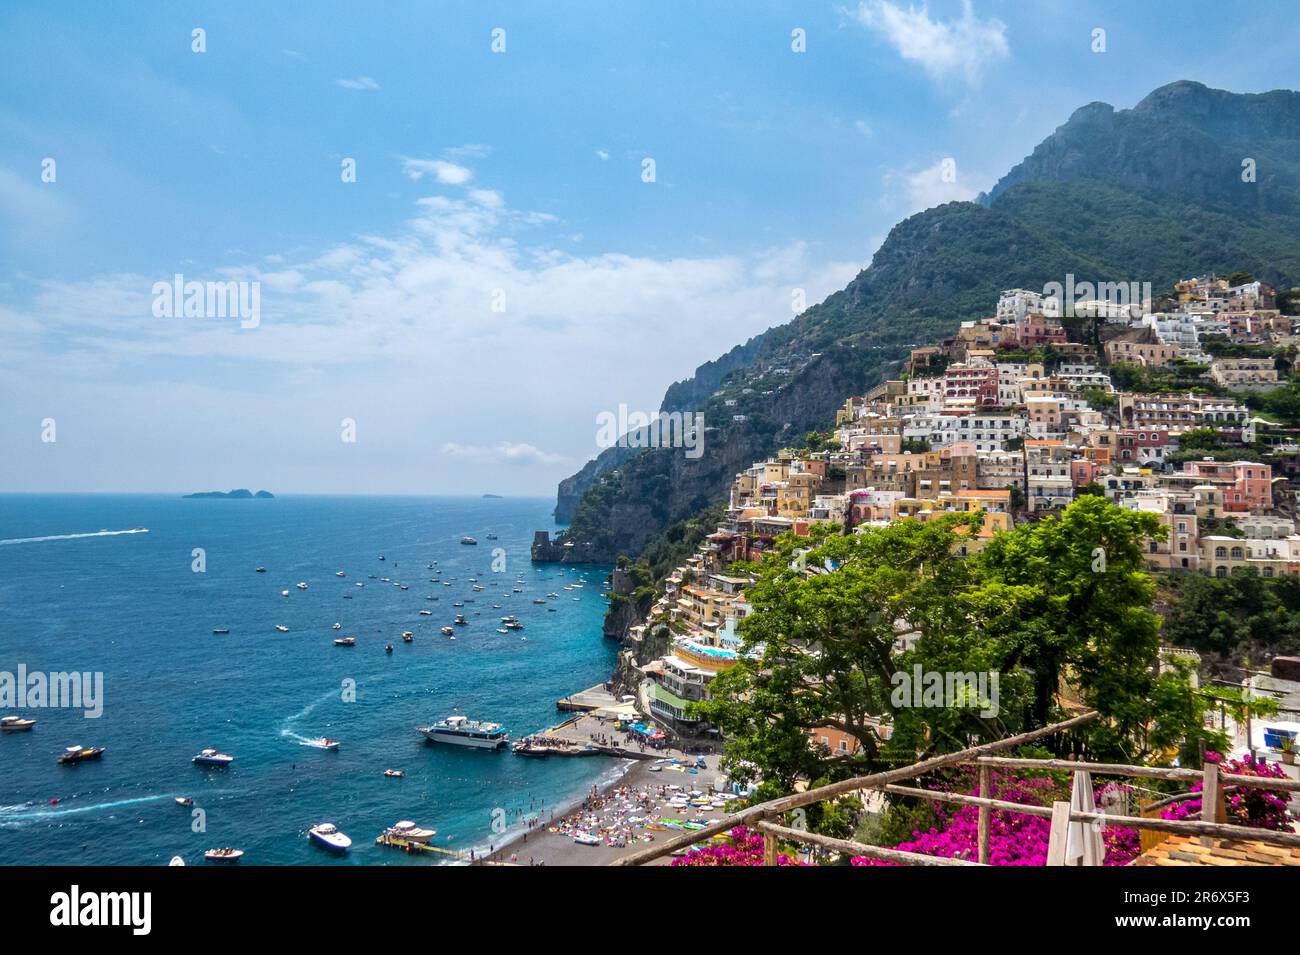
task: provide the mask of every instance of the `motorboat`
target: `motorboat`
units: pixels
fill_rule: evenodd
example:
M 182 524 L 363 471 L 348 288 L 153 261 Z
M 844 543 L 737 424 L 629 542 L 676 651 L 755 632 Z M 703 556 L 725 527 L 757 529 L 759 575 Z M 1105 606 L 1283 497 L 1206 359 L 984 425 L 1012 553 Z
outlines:
M 419 611 L 419 615 L 427 616 L 431 616 L 433 612 L 427 609 L 423 609 Z
M 405 774 L 404 771 L 395 769 L 386 769 L 383 773 L 384 776 L 388 778 L 404 778 Z
M 403 631 L 401 635 L 404 639 L 413 636 L 413 631 Z
M 254 569 L 256 573 L 266 573 L 266 568 L 260 566 Z
M 338 751 L 340 745 L 339 741 L 326 737 L 322 737 L 311 741 L 311 745 L 321 749 L 332 751 Z
M 183 858 L 178 855 L 172 857 L 168 864 L 169 867 L 182 867 L 186 865 Z
M 509 632 L 506 628 L 502 627 L 503 628 L 497 628 L 496 632 L 503 634 L 507 634 Z
M 413 635 L 409 631 L 404 633 L 402 638 L 405 643 L 413 643 Z
M 175 797 L 176 804 L 183 807 L 190 807 L 193 805 L 193 801 L 192 797 L 183 796 L 181 797 Z
M 227 847 L 207 850 L 204 855 L 206 861 L 217 863 L 237 863 L 244 856 L 244 850 L 240 849 Z
M 332 629 L 336 631 L 342 629 L 341 622 L 337 622 L 333 625 Z
M 599 846 L 602 840 L 597 836 L 593 834 L 585 832 L 579 832 L 574 834 L 573 841 L 579 844 L 589 846 Z
M 355 646 L 355 638 L 350 636 L 336 639 L 333 641 L 335 646 L 346 647 L 350 647 Z
M 514 630 L 520 630 L 524 629 L 524 625 L 520 622 L 516 620 L 503 624 L 507 629 Z
M 285 633 L 289 632 L 289 627 L 282 625 L 276 625 L 275 628 L 278 632 Z
M 436 830 L 421 827 L 412 821 L 404 820 L 396 823 L 384 831 L 383 835 L 398 838 L 408 842 L 426 844 L 436 835 Z
M 444 626 L 440 628 L 440 632 L 445 635 L 451 635 L 455 632 L 453 627 L 449 626 Z
M 506 730 L 501 724 L 472 720 L 462 715 L 453 715 L 428 726 L 416 728 L 430 741 L 477 748 L 500 749 L 507 747 L 509 743 L 509 738 Z
M 394 645 L 390 643 L 385 645 L 385 652 L 391 654 L 394 650 Z
M 330 851 L 338 853 L 346 852 L 350 847 L 353 841 L 347 835 L 339 830 L 335 824 L 326 822 L 312 827 L 309 831 L 309 838 L 317 844 Z
M 215 634 L 222 635 L 231 633 L 229 628 L 214 628 L 211 633 Z
M 341 570 L 335 573 L 335 576 L 341 578 L 346 577 L 346 573 Z
M 37 720 L 31 719 L 27 719 L 14 715 L 10 715 L 0 718 L 0 731 L 14 732 L 31 730 Z
M 486 539 L 491 540 L 498 540 L 498 535 L 494 533 L 490 533 L 486 535 Z
M 473 537 L 467 536 L 463 536 L 459 542 L 463 545 L 476 545 L 477 541 Z
M 105 751 L 105 747 L 83 747 L 79 745 L 74 745 L 65 748 L 64 752 L 56 759 L 59 764 L 76 764 L 100 759 Z
M 230 755 L 221 753 L 213 748 L 205 748 L 192 758 L 193 763 L 200 766 L 223 767 L 229 766 L 234 761 L 234 757 Z
M 296 588 L 300 590 L 307 590 L 308 586 L 306 582 L 300 582 L 296 584 Z
M 286 598 L 290 595 L 288 590 L 286 589 L 281 591 L 281 596 Z
M 457 614 L 453 624 L 458 625 L 462 625 L 460 626 L 468 625 L 468 621 L 461 614 Z

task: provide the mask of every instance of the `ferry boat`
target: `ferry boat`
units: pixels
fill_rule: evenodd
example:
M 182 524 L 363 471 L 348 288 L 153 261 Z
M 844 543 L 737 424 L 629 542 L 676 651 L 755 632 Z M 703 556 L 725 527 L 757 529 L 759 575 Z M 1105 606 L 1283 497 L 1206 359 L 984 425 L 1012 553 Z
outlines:
M 430 741 L 477 748 L 502 749 L 508 746 L 509 740 L 506 730 L 501 724 L 471 720 L 462 715 L 454 715 L 430 725 L 416 728 Z
M 463 536 L 459 542 L 463 545 L 476 545 L 477 541 L 473 537 L 467 536 Z
M 234 761 L 234 757 L 227 754 L 220 753 L 215 748 L 205 748 L 198 754 L 192 758 L 192 762 L 197 765 L 203 766 L 224 767 L 228 766 Z
M 309 830 L 309 838 L 317 844 L 330 851 L 339 853 L 346 852 L 352 844 L 351 838 L 342 832 L 332 823 L 327 822 L 316 825 Z
M 403 820 L 384 830 L 383 835 L 413 843 L 427 844 L 436 834 L 436 830 L 421 827 L 412 821 Z
M 216 863 L 236 863 L 241 859 L 244 854 L 244 850 L 235 848 L 226 847 L 207 850 L 204 855 L 205 860 Z
M 346 647 L 350 647 L 355 646 L 355 638 L 349 636 L 333 640 L 335 646 Z
M 83 747 L 79 745 L 74 745 L 65 748 L 64 752 L 56 759 L 59 764 L 75 764 L 86 761 L 97 760 L 105 753 L 105 747 Z
M 16 732 L 17 731 L 30 731 L 37 721 L 33 719 L 25 719 L 15 715 L 11 715 L 0 718 L 0 731 Z

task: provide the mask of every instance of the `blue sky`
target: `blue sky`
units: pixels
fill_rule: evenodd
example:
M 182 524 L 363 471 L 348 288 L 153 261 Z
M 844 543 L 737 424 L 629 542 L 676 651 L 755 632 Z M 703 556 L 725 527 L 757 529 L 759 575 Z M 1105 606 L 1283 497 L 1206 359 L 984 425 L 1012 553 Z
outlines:
M 53 5 L 8 1 L 0 11 L 0 490 L 145 491 L 250 486 L 286 492 L 545 493 L 595 452 L 598 412 L 657 408 L 665 386 L 749 336 L 789 318 L 792 288 L 815 301 L 848 282 L 900 218 L 942 201 L 974 197 L 1087 101 L 1130 107 L 1154 87 L 1183 77 L 1242 92 L 1297 86 L 1297 24 L 1292 3 L 1124 3 L 902 2 L 681 4 L 490 3 L 384 4 L 138 3 Z M 189 280 L 259 282 L 262 314 L 255 329 L 221 318 L 155 318 L 151 286 L 180 272 Z M 936 170 L 946 156 L 956 160 L 957 182 L 942 182 Z M 1093 29 L 1106 30 L 1106 53 L 1091 52 Z M 343 418 L 356 421 L 356 442 L 341 441 Z M 356 160 L 356 182 L 341 182 L 343 160 Z M 56 442 L 41 441 L 44 419 L 56 421 Z M 806 53 L 791 50 L 794 29 L 806 32 Z M 206 52 L 192 51 L 193 29 L 205 30 Z M 504 29 L 505 52 L 492 52 L 492 30 Z M 55 159 L 55 181 L 41 181 L 44 159 Z M 645 158 L 655 160 L 655 182 L 642 181 Z

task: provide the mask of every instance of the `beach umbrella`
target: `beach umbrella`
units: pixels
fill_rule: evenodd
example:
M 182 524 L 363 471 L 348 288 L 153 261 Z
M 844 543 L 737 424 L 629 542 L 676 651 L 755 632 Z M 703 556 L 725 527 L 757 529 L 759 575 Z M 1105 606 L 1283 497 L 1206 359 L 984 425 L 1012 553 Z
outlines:
M 1064 865 L 1101 866 L 1104 862 L 1105 849 L 1100 823 L 1073 821 L 1068 826 Z M 1070 806 L 1072 812 L 1096 812 L 1096 807 L 1090 773 L 1084 770 L 1075 770 L 1073 780 Z

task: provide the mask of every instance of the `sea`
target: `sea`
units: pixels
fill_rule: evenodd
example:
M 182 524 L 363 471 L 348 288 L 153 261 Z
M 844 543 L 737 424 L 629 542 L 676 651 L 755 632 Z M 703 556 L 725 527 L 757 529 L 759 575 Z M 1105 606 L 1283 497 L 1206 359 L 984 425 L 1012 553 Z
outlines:
M 600 635 L 608 566 L 532 564 L 528 552 L 535 530 L 555 530 L 549 498 L 281 496 L 272 500 L 184 499 L 177 495 L 0 495 L 0 676 L 25 672 L 102 674 L 102 715 L 71 708 L 0 709 L 38 720 L 32 731 L 0 733 L 0 864 L 165 865 L 174 855 L 198 865 L 209 847 L 240 847 L 247 865 L 450 865 L 518 837 L 530 819 L 545 820 L 623 772 L 626 763 L 604 757 L 540 759 L 426 743 L 415 727 L 455 714 L 503 723 L 514 739 L 558 723 L 557 699 L 608 679 L 618 648 Z M 449 853 L 414 856 L 374 844 L 379 833 L 401 819 L 438 830 L 432 844 Z M 349 853 L 337 857 L 311 843 L 306 831 L 320 822 L 333 822 L 354 841 Z M 102 760 L 71 766 L 55 763 L 65 746 L 105 746 Z M 190 758 L 207 746 L 236 757 L 226 769 L 200 769 Z M 452 639 L 440 633 L 459 612 L 469 620 Z M 518 616 L 525 629 L 498 633 L 504 615 Z M 337 752 L 312 745 L 323 736 L 341 741 Z M 340 636 L 355 636 L 355 647 L 334 646 Z

